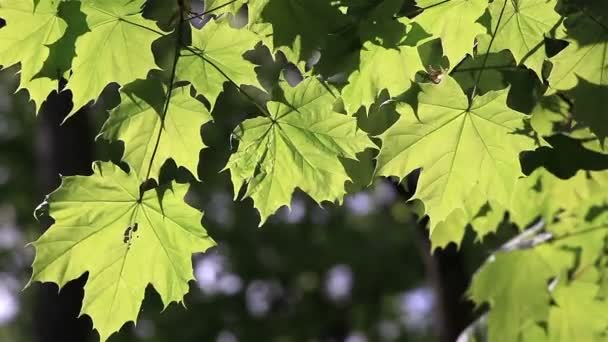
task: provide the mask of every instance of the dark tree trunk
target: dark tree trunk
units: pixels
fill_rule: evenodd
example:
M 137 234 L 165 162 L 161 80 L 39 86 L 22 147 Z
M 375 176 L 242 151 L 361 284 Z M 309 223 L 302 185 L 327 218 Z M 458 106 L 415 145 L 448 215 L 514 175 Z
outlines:
M 457 250 L 453 244 L 446 249 L 432 251 L 427 227 L 429 219 L 425 218 L 418 224 L 417 235 L 419 252 L 426 269 L 426 273 L 435 293 L 436 298 L 435 317 L 438 341 L 445 342 L 455 342 L 460 334 L 474 319 L 474 305 L 466 299 L 466 293 L 470 280 L 470 276 L 465 269 L 461 251 Z M 401 198 L 406 201 L 411 199 L 415 192 L 420 170 L 416 171 L 407 177 L 405 187 L 400 184 L 394 184 Z
M 460 333 L 475 319 L 474 314 L 474 305 L 466 299 L 466 292 L 468 288 L 470 279 L 464 267 L 462 255 L 460 251 L 456 250 L 455 245 L 451 245 L 447 249 L 436 251 L 433 255 L 435 274 L 434 284 L 438 298 L 438 309 L 439 323 L 441 327 L 440 332 L 441 341 L 450 342 L 456 341 Z
M 36 136 L 36 151 L 39 186 L 41 194 L 40 198 L 56 189 L 60 183 L 60 174 L 64 176 L 80 174 L 90 174 L 93 157 L 93 136 L 86 111 L 82 111 L 68 120 L 65 124 L 61 124 L 71 105 L 71 94 L 66 92 L 51 95 L 38 117 Z M 78 318 L 84 293 L 83 288 L 86 276 L 71 282 L 58 293 L 57 285 L 45 284 L 35 286 L 36 294 L 34 312 L 34 335 L 35 341 L 43 342 L 88 341 L 93 335 L 90 319 L 84 317 Z M 47 223 L 43 228 L 49 228 Z

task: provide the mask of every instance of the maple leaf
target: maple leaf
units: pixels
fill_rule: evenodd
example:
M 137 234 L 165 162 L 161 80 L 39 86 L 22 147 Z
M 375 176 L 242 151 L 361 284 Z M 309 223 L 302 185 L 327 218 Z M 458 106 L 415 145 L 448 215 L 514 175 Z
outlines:
M 414 21 L 424 28 L 428 32 L 437 37 L 441 38 L 444 54 L 450 62 L 452 68 L 468 54 L 472 54 L 476 36 L 485 33 L 486 29 L 477 21 L 484 13 L 488 5 L 488 0 L 454 0 L 450 1 L 432 0 L 417 0 L 416 2 L 418 7 L 425 8 L 421 14 L 414 18 Z
M 0 0 L 0 17 L 6 22 L 6 26 L 0 28 L 0 67 L 7 68 L 21 62 L 19 89 L 27 89 L 30 96 L 36 107 L 36 112 L 50 93 L 58 88 L 58 81 L 47 77 L 42 77 L 38 75 L 49 56 L 49 46 L 63 37 L 67 28 L 67 23 L 59 17 L 58 12 L 59 1 L 45 1 L 34 10 L 34 3 L 30 1 L 18 0 Z
M 515 251 L 507 253 L 497 253 L 487 263 L 483 265 L 473 278 L 469 293 L 471 298 L 478 304 L 486 302 L 492 307 L 488 317 L 489 333 L 488 340 L 495 342 L 508 342 L 517 341 L 524 330 L 538 321 L 545 320 L 549 312 L 550 296 L 547 283 L 567 266 L 571 259 L 565 252 L 556 250 L 547 246 L 543 246 L 532 250 Z
M 604 241 L 608 235 L 608 214 L 606 210 L 608 206 L 608 199 L 605 192 L 606 180 L 606 172 L 596 172 L 588 173 L 580 172 L 577 177 L 564 182 L 568 182 L 563 190 L 559 188 L 547 191 L 556 196 L 545 201 L 552 203 L 554 207 L 558 207 L 560 202 L 562 210 L 557 214 L 547 220 L 547 226 L 546 230 L 556 237 L 553 243 L 555 248 L 579 251 L 577 255 L 577 266 L 574 270 L 573 278 L 593 281 L 597 280 L 593 272 L 587 272 L 591 269 L 595 269 L 595 265 L 601 265 L 600 261 L 605 247 Z
M 236 85 L 249 85 L 261 87 L 254 69 L 254 65 L 243 57 L 246 52 L 253 49 L 260 40 L 256 34 L 244 29 L 233 29 L 226 20 L 212 20 L 200 30 L 192 28 L 192 46 L 184 48 L 178 61 L 176 71 L 176 79 L 186 80 L 192 83 L 198 93 L 203 95 L 210 103 L 212 109 L 218 96 L 223 90 L 223 83 L 232 82 Z
M 124 87 L 121 92 L 121 104 L 111 112 L 107 121 L 103 126 L 101 136 L 109 140 L 121 140 L 125 142 L 124 160 L 130 165 L 139 176 L 144 177 L 149 174 L 157 178 L 163 164 L 170 158 L 174 160 L 178 166 L 184 166 L 197 178 L 198 152 L 205 147 L 201 138 L 201 126 L 211 120 L 211 116 L 204 105 L 190 95 L 190 87 L 183 87 L 172 90 L 170 102 L 166 103 L 166 95 L 161 84 L 150 80 L 137 81 Z
M 287 48 L 288 54 L 292 56 L 295 63 L 308 60 L 312 55 L 313 51 L 321 46 L 327 35 L 336 31 L 346 23 L 344 15 L 330 1 L 324 0 L 259 0 L 251 6 L 254 10 L 252 17 L 256 22 L 272 25 L 271 34 L 273 49 Z M 258 31 L 268 31 L 268 26 L 263 29 Z
M 553 67 L 548 80 L 551 87 L 556 90 L 566 91 L 573 97 L 575 104 L 573 114 L 580 121 L 589 125 L 592 131 L 597 134 L 600 139 L 604 139 L 608 134 L 608 129 L 605 123 L 608 119 L 604 112 L 596 109 L 607 105 L 608 89 L 608 58 L 606 52 L 608 48 L 608 3 L 600 1 L 587 2 L 585 9 L 567 18 L 558 34 L 558 38 L 563 38 L 569 42 L 568 46 L 551 60 Z
M 334 112 L 331 108 L 335 98 L 316 78 L 308 78 L 294 88 L 283 86 L 285 102 L 268 102 L 269 117 L 260 117 L 244 121 L 234 133 L 239 139 L 238 151 L 232 155 L 225 168 L 230 170 L 236 197 L 243 184 L 248 183 L 246 196 L 253 198 L 255 207 L 260 211 L 262 223 L 281 206 L 290 204 L 293 191 L 297 187 L 309 194 L 316 201 L 341 201 L 345 192 L 345 182 L 350 179 L 341 163 L 340 158 L 356 159 L 356 154 L 367 148 L 375 146 L 364 132 L 357 130 L 355 118 Z
M 557 287 L 552 295 L 556 305 L 551 308 L 548 320 L 548 331 L 549 341 L 554 342 L 583 341 L 596 342 L 605 341 L 605 331 L 608 326 L 608 321 L 605 314 L 606 310 L 606 306 L 605 302 L 597 300 L 597 296 L 599 288 L 596 284 L 589 283 L 581 281 L 575 281 L 567 285 L 561 285 Z
M 492 29 L 495 33 L 492 51 L 510 50 L 518 64 L 522 63 L 535 72 L 539 78 L 542 78 L 542 67 L 546 57 L 544 41 L 547 33 L 559 23 L 561 16 L 554 10 L 557 0 L 518 0 L 516 1 L 495 1 L 490 4 L 489 9 L 492 20 Z
M 465 235 L 466 229 L 469 225 L 477 235 L 477 241 L 482 241 L 485 236 L 496 231 L 504 218 L 504 210 L 495 203 L 489 203 L 486 197 L 480 191 L 480 187 L 476 187 L 470 192 L 468 197 L 464 200 L 462 208 L 457 208 L 447 215 L 444 221 L 438 223 L 433 229 L 430 236 L 432 250 L 439 248 L 445 248 L 452 243 L 459 247 Z
M 70 113 L 72 115 L 86 104 L 96 99 L 108 84 L 114 82 L 123 85 L 139 79 L 145 79 L 149 71 L 158 68 L 155 62 L 151 47 L 152 43 L 163 35 L 154 21 L 143 18 L 140 12 L 145 0 L 121 0 L 115 1 L 93 0 L 82 1 L 82 10 L 86 15 L 86 20 L 90 31 L 79 37 L 76 43 L 76 55 L 72 64 L 72 75 L 68 82 L 67 89 L 73 93 L 73 107 Z
M 173 184 L 163 192 L 149 191 L 140 198 L 140 179 L 134 172 L 127 174 L 114 164 L 98 162 L 94 164 L 92 176 L 65 177 L 60 188 L 48 196 L 49 215 L 56 221 L 37 241 L 32 243 L 36 250 L 31 281 L 54 282 L 61 288 L 68 282 L 88 272 L 81 313 L 90 316 L 103 342 L 126 322 L 136 320 L 145 294 L 146 287 L 151 284 L 160 296 L 166 308 L 171 302 L 180 302 L 189 289 L 188 283 L 193 277 L 191 257 L 193 253 L 202 252 L 215 244 L 200 225 L 202 213 L 186 204 L 183 199 L 188 189 L 187 185 Z
M 427 36 L 420 30 L 412 29 L 408 38 L 409 42 L 402 42 L 393 47 L 384 47 L 371 42 L 365 42 L 360 53 L 360 63 L 357 70 L 350 75 L 348 79 L 349 84 L 343 88 L 342 94 L 347 113 L 355 113 L 362 105 L 367 111 L 382 90 L 386 89 L 392 97 L 398 95 L 409 89 L 416 73 L 420 70 L 424 70 L 416 44 Z
M 418 110 L 415 114 L 409 105 L 402 103 L 398 108 L 401 118 L 381 136 L 383 143 L 378 159 L 377 175 L 404 177 L 417 168 L 422 168 L 415 197 L 423 201 L 431 218 L 431 232 L 436 224 L 444 220 L 454 209 L 462 207 L 473 189 L 478 187 L 476 193 L 486 200 L 507 203 L 516 181 L 521 175 L 519 153 L 534 146 L 532 140 L 515 132 L 524 127 L 524 115 L 509 108 L 506 104 L 508 89 L 500 91 L 491 91 L 482 96 L 475 97 L 470 105 L 467 97 L 455 80 L 448 76 L 439 84 L 421 84 L 422 90 L 418 97 Z
M 485 197 L 476 193 L 476 188 L 464 202 L 464 208 L 455 210 L 449 214 L 445 221 L 438 224 L 433 231 L 431 237 L 433 248 L 444 247 L 453 242 L 458 245 L 464 236 L 466 226 L 470 225 L 480 239 L 489 233 L 495 231 L 507 211 L 509 221 L 515 224 L 522 230 L 541 218 L 548 225 L 559 218 L 568 229 L 560 228 L 560 233 L 586 229 L 572 222 L 583 222 L 590 208 L 599 204 L 597 197 L 601 195 L 602 186 L 595 178 L 596 174 L 591 177 L 585 172 L 578 172 L 574 177 L 564 180 L 553 175 L 543 168 L 539 168 L 528 177 L 522 177 L 518 179 L 508 203 L 502 204 L 493 201 L 489 204 Z M 566 219 L 566 214 L 570 215 L 576 213 L 574 217 Z M 554 230 L 554 225 L 550 224 L 550 229 Z M 601 243 L 602 239 L 595 239 Z

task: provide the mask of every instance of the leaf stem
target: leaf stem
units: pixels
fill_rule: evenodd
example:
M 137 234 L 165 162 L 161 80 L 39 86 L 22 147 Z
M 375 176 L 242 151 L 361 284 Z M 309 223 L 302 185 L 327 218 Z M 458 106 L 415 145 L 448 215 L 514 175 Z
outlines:
M 161 115 L 161 126 L 159 130 L 153 151 L 151 156 L 146 174 L 144 181 L 149 179 L 152 168 L 152 166 L 160 144 L 160 140 L 163 132 L 165 118 L 169 108 L 173 90 L 174 90 L 174 84 L 176 76 L 176 72 L 178 61 L 180 56 L 181 44 L 182 26 L 183 12 L 181 6 L 181 2 L 177 2 L 180 4 L 180 23 L 177 28 L 176 37 L 174 56 L 171 72 L 170 81 L 166 96 L 162 114 Z M 140 200 L 143 195 L 143 191 L 140 195 Z
M 490 50 L 493 44 L 499 29 L 504 13 L 506 9 L 507 3 L 508 0 L 504 0 L 504 1 L 497 23 L 496 28 L 492 36 L 484 57 L 481 68 L 476 78 L 470 98 L 469 102 L 469 106 L 468 110 L 470 110 L 473 104 L 473 100 L 476 96 L 477 88 L 481 79 L 484 69 L 486 66 L 489 56 Z
M 516 236 L 501 246 L 497 251 L 503 252 L 507 252 L 535 247 L 538 244 L 546 242 L 548 237 L 547 237 L 542 234 L 538 234 L 544 229 L 546 225 L 545 221 L 541 219 L 535 223 L 530 226 L 521 233 Z
M 511 65 L 506 65 L 486 66 L 485 68 L 481 67 L 475 67 L 457 68 L 453 69 L 451 73 L 467 72 L 471 71 L 490 70 L 515 70 L 520 69 L 518 66 L 510 64 Z
M 430 9 L 434 7 L 439 6 L 443 4 L 452 1 L 450 0 L 444 0 L 433 4 L 426 7 L 418 8 L 402 15 L 397 16 L 400 17 L 407 17 L 409 18 L 411 16 L 416 15 L 428 9 Z

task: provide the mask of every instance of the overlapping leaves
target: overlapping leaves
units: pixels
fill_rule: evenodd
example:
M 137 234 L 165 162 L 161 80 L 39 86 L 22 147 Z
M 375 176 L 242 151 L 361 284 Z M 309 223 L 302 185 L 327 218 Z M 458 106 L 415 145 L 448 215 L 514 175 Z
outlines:
M 472 54 L 475 43 L 476 36 L 485 33 L 484 26 L 477 22 L 484 13 L 489 3 L 485 0 L 455 0 L 451 1 L 431 0 L 417 0 L 416 2 L 419 7 L 425 9 L 421 14 L 413 20 L 418 23 L 428 32 L 436 36 L 441 38 L 444 52 L 453 67 L 457 64 L 468 54 Z
M 608 58 L 606 52 L 608 48 L 608 5 L 604 2 L 589 2 L 579 11 L 566 19 L 561 30 L 559 37 L 568 41 L 569 45 L 551 60 L 553 64 L 553 68 L 548 80 L 551 87 L 556 90 L 563 91 L 570 95 L 576 103 L 573 114 L 581 121 L 589 125 L 592 131 L 602 139 L 608 136 L 608 129 L 605 124 L 607 119 L 606 113 L 598 109 L 606 106 L 607 102 Z
M 360 60 L 358 69 L 351 74 L 348 80 L 349 84 L 344 87 L 342 93 L 343 99 L 347 112 L 354 113 L 362 106 L 367 110 L 375 101 L 377 97 L 383 90 L 387 90 L 391 96 L 396 96 L 406 91 L 411 87 L 415 74 L 419 71 L 425 69 L 418 53 L 417 44 L 427 35 L 411 26 L 406 29 L 409 30 L 408 41 L 402 40 L 393 45 L 389 43 L 387 47 L 370 41 L 364 43 L 359 56 Z M 399 23 L 404 31 L 406 30 L 405 24 Z
M 540 77 L 546 56 L 544 40 L 551 30 L 555 29 L 560 19 L 560 15 L 554 10 L 558 1 L 536 0 L 518 0 L 516 1 L 493 1 L 489 8 L 492 19 L 492 27 L 495 31 L 493 50 L 498 51 L 507 49 L 512 53 L 517 63 L 522 63 L 531 69 Z
M 76 41 L 76 56 L 73 61 L 72 72 L 67 88 L 73 93 L 73 113 L 89 102 L 95 100 L 109 83 L 114 82 L 124 85 L 137 79 L 145 79 L 150 70 L 157 68 L 152 51 L 151 43 L 159 38 L 159 30 L 154 21 L 143 18 L 140 12 L 144 4 L 143 0 L 134 1 L 130 0 L 115 1 L 89 0 L 82 2 L 82 10 L 85 14 L 89 31 Z
M 27 89 L 36 106 L 40 106 L 49 94 L 58 87 L 58 81 L 39 75 L 40 71 L 50 55 L 49 46 L 59 40 L 66 32 L 67 24 L 58 14 L 59 1 L 45 1 L 34 10 L 34 3 L 29 1 L 13 0 L 2 0 L 0 4 L 0 16 L 6 23 L 6 27 L 0 30 L 0 67 L 6 68 L 21 62 L 20 80 L 20 89 Z
M 254 69 L 254 65 L 243 58 L 244 53 L 253 49 L 259 40 L 258 36 L 251 32 L 232 28 L 226 20 L 212 21 L 199 30 L 193 29 L 192 40 L 192 45 L 182 49 L 176 72 L 177 79 L 189 81 L 199 93 L 204 95 L 207 100 L 214 106 L 217 96 L 222 92 L 224 83 L 229 82 L 238 85 L 247 85 L 260 86 Z
M 489 341 L 564 341 L 581 339 L 587 341 L 602 341 L 608 325 L 608 318 L 602 313 L 608 307 L 600 288 L 605 270 L 605 241 L 608 236 L 608 213 L 605 208 L 608 200 L 604 192 L 605 173 L 588 175 L 582 173 L 572 180 L 557 180 L 540 169 L 534 183 L 521 188 L 516 201 L 544 199 L 535 203 L 544 208 L 544 214 L 539 215 L 546 226 L 544 230 L 535 232 L 520 242 L 521 250 L 499 252 L 483 265 L 474 278 L 470 291 L 471 297 L 478 303 L 488 302 L 492 308 L 489 314 Z M 549 244 L 539 244 L 543 239 L 548 240 Z M 510 212 L 519 213 L 513 207 Z M 539 329 L 543 324 L 547 329 Z M 500 279 L 506 275 L 509 279 Z
M 509 199 L 516 181 L 521 175 L 518 153 L 532 147 L 532 142 L 525 136 L 515 133 L 524 127 L 524 115 L 506 107 L 507 90 L 489 93 L 475 98 L 471 104 L 456 81 L 447 77 L 441 84 L 422 84 L 422 91 L 418 98 L 418 109 L 415 113 L 410 106 L 405 104 L 401 106 L 401 119 L 382 136 L 383 146 L 378 159 L 378 167 L 377 171 L 379 175 L 404 177 L 417 168 L 422 168 L 416 197 L 423 201 L 433 222 L 432 227 L 446 218 L 453 210 L 461 208 L 469 196 L 474 195 L 504 203 Z
M 412 13 L 410 3 L 397 0 L 328 1 L 278 0 L 206 1 L 205 12 L 214 16 L 199 30 L 184 19 L 164 18 L 174 32 L 164 32 L 152 18 L 142 16 L 142 7 L 154 2 L 141 0 L 24 1 L 0 0 L 0 17 L 7 24 L 0 29 L 0 65 L 5 68 L 20 64 L 21 89 L 26 89 L 38 109 L 52 91 L 71 91 L 74 100 L 71 114 L 95 100 L 111 82 L 120 85 L 121 103 L 111 112 L 100 136 L 124 144 L 124 171 L 110 163 L 97 163 L 92 176 L 67 178 L 48 201 L 55 224 L 35 245 L 37 253 L 32 281 L 53 281 L 60 285 L 89 272 L 82 313 L 91 316 L 103 340 L 127 322 L 136 319 L 146 285 L 151 282 L 165 303 L 181 301 L 191 277 L 190 255 L 214 244 L 200 226 L 201 214 L 183 202 L 187 186 L 171 182 L 158 185 L 162 166 L 171 159 L 197 178 L 202 126 L 217 114 L 216 101 L 225 88 L 262 87 L 252 59 L 244 57 L 261 43 L 304 71 L 304 81 L 292 89 L 283 82 L 271 89 L 266 106 L 248 94 L 244 96 L 261 110 L 239 124 L 234 135 L 240 144 L 227 163 L 236 194 L 252 198 L 264 221 L 280 207 L 289 206 L 294 190 L 301 189 L 316 201 L 342 201 L 349 178 L 343 161 L 356 165 L 357 153 L 376 147 L 351 114 L 392 102 L 401 117 L 379 137 L 382 145 L 376 160 L 376 175 L 403 178 L 416 169 L 422 169 L 415 197 L 423 201 L 430 220 L 434 247 L 461 241 L 466 224 L 472 226 L 480 238 L 495 230 L 505 213 L 520 229 L 542 218 L 547 224 L 545 231 L 555 237 L 550 246 L 496 255 L 495 261 L 486 263 L 474 280 L 471 295 L 478 303 L 489 302 L 490 340 L 573 341 L 572 331 L 585 330 L 585 339 L 592 341 L 607 329 L 604 320 L 580 320 L 575 303 L 581 302 L 599 314 L 605 306 L 601 295 L 605 269 L 604 247 L 606 170 L 601 163 L 578 162 L 582 155 L 605 156 L 608 127 L 604 108 L 606 104 L 608 6 L 602 1 L 563 1 L 531 0 L 418 0 Z M 250 21 L 242 28 L 233 27 L 230 14 L 246 6 Z M 563 171 L 563 140 L 578 147 L 566 156 L 572 168 Z M 191 15 L 188 1 L 178 1 L 182 17 Z M 522 263 L 534 277 L 514 276 Z M 440 68 L 447 57 L 452 78 Z M 577 259 L 563 251 L 581 249 Z M 157 51 L 168 41 L 172 51 Z M 555 102 L 559 108 L 536 110 Z M 424 43 L 436 38 L 438 48 Z M 565 49 L 554 38 L 566 40 Z M 531 126 L 525 114 L 533 113 Z M 81 254 L 96 251 L 85 260 Z
M 198 151 L 205 147 L 200 136 L 201 126 L 212 119 L 205 106 L 199 101 L 191 96 L 190 86 L 171 90 L 171 97 L 167 102 L 165 92 L 159 82 L 149 80 L 135 82 L 122 89 L 122 100 L 120 105 L 112 111 L 108 120 L 102 129 L 101 137 L 111 141 L 120 140 L 125 143 L 124 159 L 141 178 L 140 181 L 145 181 L 148 175 L 157 178 L 161 168 L 167 159 L 172 158 L 178 166 L 185 166 L 193 175 L 197 176 Z
M 239 139 L 238 151 L 230 159 L 226 167 L 230 170 L 236 196 L 243 184 L 248 183 L 246 196 L 251 197 L 261 214 L 263 221 L 283 205 L 289 205 L 293 191 L 298 188 L 304 191 L 318 202 L 325 201 L 341 201 L 345 193 L 345 183 L 349 178 L 339 158 L 356 159 L 356 154 L 366 148 L 375 146 L 363 131 L 358 130 L 355 118 L 332 111 L 332 106 L 335 100 L 331 92 L 314 78 L 309 78 L 294 88 L 283 86 L 284 102 L 269 102 L 268 107 L 268 116 L 246 120 L 234 133 Z

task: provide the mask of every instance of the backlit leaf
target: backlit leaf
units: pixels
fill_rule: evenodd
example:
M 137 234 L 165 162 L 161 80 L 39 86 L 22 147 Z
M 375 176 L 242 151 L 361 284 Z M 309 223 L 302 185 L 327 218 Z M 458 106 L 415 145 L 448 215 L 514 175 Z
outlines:
M 38 75 L 49 55 L 49 46 L 59 40 L 64 34 L 67 28 L 67 23 L 57 15 L 60 0 L 44 1 L 34 10 L 33 2 L 26 0 L 0 0 L 0 16 L 6 23 L 5 27 L 0 28 L 0 68 L 7 68 L 21 62 L 20 81 L 19 89 L 27 89 L 36 106 L 36 111 L 52 91 L 58 89 L 58 81 Z
M 125 85 L 137 79 L 145 79 L 149 71 L 157 68 L 152 51 L 152 42 L 161 37 L 162 33 L 153 21 L 144 19 L 140 13 L 144 0 L 122 0 L 116 1 L 94 0 L 85 0 L 82 4 L 82 11 L 87 15 L 86 20 L 90 31 L 79 38 L 76 43 L 76 56 L 73 62 L 72 75 L 69 80 L 67 87 L 73 94 L 73 105 L 72 114 L 91 101 L 95 100 L 109 83 L 115 82 L 121 85 Z
M 223 91 L 223 84 L 231 81 L 238 85 L 251 85 L 260 87 L 254 68 L 254 64 L 244 59 L 243 55 L 254 48 L 259 39 L 257 35 L 247 30 L 231 28 L 227 20 L 212 20 L 199 30 L 193 28 L 192 46 L 183 48 L 177 67 L 176 75 L 178 80 L 186 80 L 192 83 L 199 94 L 203 95 L 213 107 L 217 97 Z
M 165 104 L 166 95 L 160 84 L 153 81 L 139 81 L 122 88 L 122 103 L 112 111 L 108 120 L 103 127 L 101 136 L 109 140 L 122 140 L 125 144 L 124 160 L 131 166 L 140 177 L 145 177 L 149 174 L 152 178 L 157 178 L 161 167 L 167 159 L 172 158 L 178 166 L 184 166 L 196 177 L 200 150 L 205 147 L 200 136 L 201 126 L 212 119 L 204 105 L 190 95 L 190 87 L 182 87 L 173 90 L 170 102 Z
M 445 56 L 450 60 L 450 66 L 453 67 L 459 62 L 468 54 L 472 54 L 476 36 L 486 32 L 485 28 L 477 21 L 483 14 L 488 5 L 488 0 L 453 0 L 449 1 L 437 0 L 416 0 L 418 7 L 426 9 L 421 14 L 414 18 L 414 21 L 420 25 L 428 32 L 441 39 Z
M 442 221 L 456 208 L 461 208 L 473 189 L 477 187 L 477 194 L 490 201 L 507 202 L 520 175 L 519 155 L 521 151 L 532 147 L 532 140 L 515 131 L 524 127 L 524 115 L 508 108 L 506 104 L 507 90 L 490 92 L 475 98 L 471 104 L 458 84 L 448 76 L 439 84 L 422 84 L 422 91 L 418 97 L 419 102 L 417 113 L 407 104 L 400 105 L 401 119 L 381 136 L 383 144 L 378 160 L 377 175 L 404 177 L 417 168 L 423 168 L 415 197 L 421 199 L 425 204 L 433 226 Z
M 495 1 L 491 3 L 489 8 L 492 19 L 492 29 L 496 32 L 492 47 L 492 51 L 510 50 L 517 63 L 522 63 L 532 70 L 541 78 L 543 62 L 546 58 L 544 40 L 547 33 L 559 23 L 560 15 L 554 10 L 557 0 L 516 0 L 507 2 L 503 12 L 504 1 Z
M 183 200 L 188 187 L 184 185 L 174 184 L 163 192 L 147 191 L 140 200 L 139 187 L 139 177 L 133 172 L 127 174 L 112 163 L 96 163 L 93 176 L 64 177 L 61 187 L 48 197 L 49 213 L 56 223 L 37 241 L 33 243 L 36 253 L 31 281 L 54 282 L 61 288 L 69 281 L 89 272 L 81 312 L 91 317 L 103 342 L 127 322 L 137 320 L 147 285 L 151 284 L 159 294 L 165 307 L 172 302 L 181 302 L 189 289 L 188 283 L 193 277 L 191 257 L 193 253 L 202 252 L 215 244 L 200 225 L 202 213 L 188 206 Z
M 337 113 L 332 110 L 333 96 L 316 78 L 309 78 L 294 88 L 287 86 L 282 87 L 287 102 L 269 102 L 268 107 L 271 117 L 260 117 L 247 120 L 240 125 L 235 134 L 239 139 L 239 147 L 237 152 L 231 156 L 226 168 L 230 170 L 236 196 L 243 184 L 248 183 L 246 196 L 252 198 L 262 217 L 262 223 L 281 206 L 290 204 L 293 191 L 298 188 L 304 191 L 316 201 L 341 201 L 345 193 L 345 183 L 349 178 L 339 158 L 356 159 L 355 155 L 366 148 L 375 146 L 363 131 L 357 129 L 356 120 L 352 117 Z

